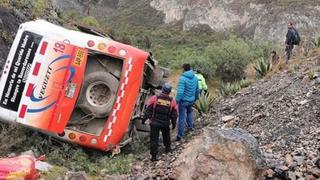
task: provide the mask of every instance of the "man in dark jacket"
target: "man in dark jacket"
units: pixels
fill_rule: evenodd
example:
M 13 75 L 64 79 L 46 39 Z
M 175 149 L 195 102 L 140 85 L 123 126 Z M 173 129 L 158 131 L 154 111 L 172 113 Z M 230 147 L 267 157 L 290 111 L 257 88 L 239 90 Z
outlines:
M 295 29 L 292 22 L 289 22 L 288 25 L 288 31 L 286 35 L 286 42 L 285 40 L 286 46 L 286 50 L 285 48 L 286 56 L 286 62 L 287 64 L 292 54 L 292 51 L 294 47 L 294 45 L 299 45 L 300 41 L 300 36 L 296 28 Z
M 150 121 L 150 153 L 152 157 L 150 161 L 155 161 L 157 160 L 159 133 L 161 131 L 163 137 L 163 141 L 165 148 L 166 153 L 169 153 L 171 150 L 170 127 L 170 120 L 172 125 L 172 129 L 176 128 L 177 112 L 177 103 L 173 98 L 169 96 L 172 88 L 170 84 L 165 83 L 162 89 L 162 94 L 153 96 L 149 100 L 147 107 L 147 117 Z
M 184 64 L 183 67 L 184 71 L 179 80 L 178 85 L 177 91 L 176 100 L 178 104 L 179 114 L 179 121 L 178 128 L 177 141 L 179 141 L 183 138 L 184 134 L 185 122 L 186 120 L 189 130 L 193 131 L 193 118 L 192 107 L 195 102 L 198 98 L 199 94 L 198 80 L 194 73 L 191 69 L 190 64 Z

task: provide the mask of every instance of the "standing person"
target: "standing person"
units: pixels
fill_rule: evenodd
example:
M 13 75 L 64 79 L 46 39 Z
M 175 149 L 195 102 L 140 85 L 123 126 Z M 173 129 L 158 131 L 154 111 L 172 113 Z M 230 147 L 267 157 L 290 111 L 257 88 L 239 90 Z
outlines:
M 185 64 L 184 63 L 183 68 L 184 71 L 180 77 L 178 84 L 176 99 L 176 100 L 178 104 L 179 114 L 179 119 L 178 130 L 177 139 L 175 140 L 180 141 L 182 137 L 183 138 L 184 135 L 185 121 L 187 121 L 188 128 L 192 131 L 193 131 L 193 118 L 192 107 L 194 103 L 198 98 L 199 92 L 198 84 L 198 80 L 194 73 L 191 69 L 190 64 Z
M 202 75 L 200 70 L 198 68 L 196 71 L 196 74 L 195 74 L 198 80 L 198 85 L 200 94 L 204 93 L 205 94 L 209 93 L 208 92 L 208 87 L 205 80 L 204 76 Z
M 177 104 L 175 100 L 169 95 L 172 88 L 170 84 L 166 83 L 163 86 L 162 91 L 160 95 L 155 95 L 150 98 L 147 107 L 147 111 L 146 116 L 150 121 L 150 147 L 151 161 L 157 161 L 158 146 L 159 136 L 160 130 L 163 138 L 163 142 L 165 146 L 165 152 L 168 153 L 171 151 L 170 127 L 170 120 L 172 125 L 172 129 L 175 129 L 176 125 L 177 115 Z
M 289 22 L 288 25 L 288 31 L 286 35 L 286 42 L 285 40 L 286 46 L 285 50 L 286 54 L 286 64 L 287 64 L 292 54 L 292 51 L 294 47 L 294 45 L 299 45 L 301 38 L 300 40 L 300 36 L 296 28 L 294 27 L 292 22 Z

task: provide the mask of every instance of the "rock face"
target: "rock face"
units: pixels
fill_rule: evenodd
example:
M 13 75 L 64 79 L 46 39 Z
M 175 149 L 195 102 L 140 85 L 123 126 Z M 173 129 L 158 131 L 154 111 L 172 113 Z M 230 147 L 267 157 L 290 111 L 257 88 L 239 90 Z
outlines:
M 72 10 L 78 12 L 82 15 L 87 15 L 94 16 L 98 18 L 103 18 L 114 17 L 110 19 L 123 21 L 125 16 L 129 23 L 151 26 L 155 20 L 157 26 L 162 23 L 176 23 L 182 26 L 182 30 L 188 30 L 199 27 L 204 28 L 208 28 L 215 32 L 224 33 L 231 30 L 243 36 L 260 40 L 272 40 L 283 43 L 287 27 L 288 20 L 295 22 L 303 37 L 310 38 L 319 35 L 320 25 L 318 18 L 320 14 L 320 3 L 314 0 L 298 1 L 291 2 L 279 0 L 278 1 L 264 0 L 191 0 L 98 0 L 52 0 L 54 7 L 65 12 Z M 148 19 L 144 18 L 147 13 Z M 152 18 L 152 21 L 147 20 Z
M 14 38 L 15 34 L 15 30 L 18 28 L 18 24 L 17 19 L 13 14 L 13 12 L 11 12 L 8 10 L 2 7 L 0 7 L 0 72 L 2 71 L 3 65 L 7 56 L 9 49 L 9 44 L 12 43 L 8 41 L 10 41 Z
M 264 161 L 258 147 L 258 144 L 254 137 L 249 134 L 245 131 L 240 129 L 229 129 L 205 128 L 204 132 L 200 137 L 196 138 L 189 143 L 181 155 L 177 159 L 174 164 L 176 177 L 179 179 L 224 179 L 245 180 L 256 179 L 259 170 L 264 167 Z
M 112 14 L 114 10 L 118 7 L 119 0 L 69 0 L 67 1 L 63 0 L 52 0 L 53 6 L 59 9 L 66 11 L 70 10 L 74 10 L 82 15 L 93 15 L 97 17 L 107 16 Z
M 274 40 L 279 42 L 283 42 L 285 34 L 287 30 L 286 25 L 289 20 L 293 21 L 300 30 L 302 35 L 310 37 L 317 35 L 320 29 L 320 22 L 317 20 L 320 14 L 320 3 L 315 1 L 290 2 L 249 0 L 176 0 L 152 0 L 150 4 L 153 8 L 163 12 L 165 15 L 164 23 L 169 23 L 177 21 L 182 21 L 184 31 L 200 25 L 206 25 L 216 32 L 226 32 L 231 29 L 235 29 L 237 33 L 257 39 L 261 39 Z

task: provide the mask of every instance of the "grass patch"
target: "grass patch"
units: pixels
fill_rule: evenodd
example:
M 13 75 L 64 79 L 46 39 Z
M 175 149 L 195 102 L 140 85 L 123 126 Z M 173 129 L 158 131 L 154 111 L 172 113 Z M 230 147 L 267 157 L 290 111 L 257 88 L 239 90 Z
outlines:
M 221 85 L 220 92 L 222 96 L 226 97 L 232 95 L 236 93 L 240 90 L 241 90 L 241 85 L 240 87 L 239 83 L 235 82 L 236 83 L 226 83 Z
M 68 170 L 66 168 L 60 167 L 54 166 L 56 167 L 54 167 L 48 172 L 42 172 L 41 174 L 41 178 L 43 178 L 45 180 L 49 180 L 58 179 L 56 178 L 61 177 L 63 180 L 64 176 Z
M 121 153 L 113 158 L 109 152 L 103 152 L 92 149 L 88 149 L 72 144 L 64 142 L 30 130 L 18 127 L 7 128 L 7 126 L 3 127 L 0 123 L 0 148 L 1 152 L 0 156 L 6 156 L 13 152 L 18 154 L 25 151 L 32 150 L 37 157 L 41 155 L 46 155 L 46 162 L 58 167 L 64 167 L 72 171 L 84 171 L 89 175 L 100 176 L 104 176 L 108 174 L 124 174 L 129 172 L 131 163 L 143 159 L 148 147 L 145 139 L 143 142 L 137 140 L 123 148 Z M 52 173 L 57 173 L 64 169 L 57 169 L 44 176 L 53 176 Z
M 268 59 L 260 58 L 256 63 L 254 67 L 254 68 L 256 71 L 256 73 L 257 77 L 261 78 L 267 75 L 268 72 L 271 71 L 272 67 L 272 64 L 270 60 Z
M 317 78 L 316 75 L 316 73 L 314 69 L 310 69 L 308 72 L 308 78 L 311 80 L 313 80 Z

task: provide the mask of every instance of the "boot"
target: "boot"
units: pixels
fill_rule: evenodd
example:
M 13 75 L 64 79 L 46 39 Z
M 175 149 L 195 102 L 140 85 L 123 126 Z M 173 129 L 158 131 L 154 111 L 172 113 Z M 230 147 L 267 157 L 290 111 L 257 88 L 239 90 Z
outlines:
M 153 162 L 158 161 L 157 157 L 155 156 L 157 155 L 152 155 L 151 160 Z

